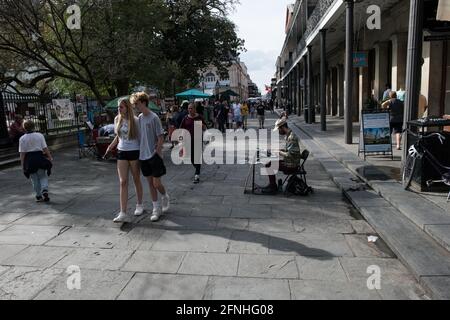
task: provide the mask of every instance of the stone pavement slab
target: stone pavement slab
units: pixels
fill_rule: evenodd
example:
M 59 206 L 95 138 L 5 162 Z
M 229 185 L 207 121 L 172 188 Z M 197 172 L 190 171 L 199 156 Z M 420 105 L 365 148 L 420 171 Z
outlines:
M 69 254 L 62 259 L 54 266 L 55 268 L 66 269 L 70 266 L 74 265 L 78 266 L 82 270 L 97 270 L 102 271 L 106 270 L 113 271 L 119 270 L 132 255 L 134 251 L 130 250 L 104 249 L 100 249 L 72 248 Z
M 292 298 L 295 300 L 380 300 L 381 298 L 377 291 L 368 289 L 365 282 L 361 283 L 330 281 L 304 280 L 290 280 L 289 282 L 292 294 Z
M 227 277 L 210 277 L 207 286 L 204 297 L 207 300 L 290 300 L 290 292 L 289 285 L 287 280 L 263 279 Z
M 220 218 L 217 225 L 217 229 L 223 229 L 242 230 L 248 230 L 249 224 L 249 219 L 229 218 Z
M 176 232 L 171 230 L 169 231 L 165 231 L 152 247 L 152 250 L 161 251 L 176 251 L 209 252 L 224 253 L 227 251 L 228 245 L 231 235 L 231 231 L 226 230 L 210 231 L 192 231 L 188 230 Z
M 390 258 L 394 258 L 395 256 L 394 254 L 388 251 L 387 252 L 380 249 L 377 245 L 381 240 L 379 240 L 375 243 L 368 242 L 368 237 L 365 235 L 345 235 L 346 240 L 353 252 L 356 257 L 369 257 Z
M 9 228 L 5 230 L 0 232 L 0 244 L 13 244 L 36 245 L 42 245 L 46 242 L 52 239 L 58 235 L 62 228 L 55 226 L 34 226 L 18 225 L 14 225 Z
M 49 284 L 37 295 L 36 300 L 113 300 L 120 294 L 121 290 L 125 287 L 134 274 L 129 272 L 105 271 L 92 270 L 86 271 L 81 270 L 81 283 L 80 290 L 69 290 L 67 284 L 68 274 L 64 273 L 56 278 Z
M 45 269 L 51 267 L 70 253 L 72 250 L 68 248 L 51 247 L 39 246 L 31 246 L 11 257 L 7 259 L 2 262 L 3 265 L 17 266 L 36 267 Z
M 445 224 L 441 224 L 439 225 L 427 225 L 425 226 L 425 230 L 428 234 L 432 235 L 434 239 L 438 241 L 442 246 L 450 252 L 450 224 L 446 225 Z
M 65 232 L 54 239 L 46 243 L 46 245 L 51 246 L 74 247 L 109 249 L 113 248 L 120 249 L 127 249 L 134 250 L 141 244 L 141 240 L 131 238 L 127 236 L 126 232 L 122 232 L 121 230 L 113 228 L 101 228 L 79 227 L 74 227 Z
M 54 226 L 86 226 L 92 222 L 93 218 L 88 217 L 81 215 L 73 214 L 57 213 L 53 213 L 41 212 L 39 213 L 31 213 L 13 222 L 13 224 L 26 225 L 31 225 Z
M 270 241 L 270 247 L 269 254 L 281 254 L 306 256 L 325 257 L 330 258 L 334 256 L 336 257 L 345 256 L 354 256 L 343 235 L 333 234 L 328 234 L 326 237 L 318 235 L 293 233 L 278 233 L 274 234 L 271 234 Z
M 383 284 L 380 290 L 377 290 L 383 300 L 429 300 L 430 298 L 420 285 L 414 279 L 410 278 L 411 279 L 402 279 L 402 282 L 394 285 L 390 284 Z
M 165 215 L 161 221 L 157 224 L 147 221 L 151 225 L 156 225 L 163 226 L 167 230 L 180 230 L 184 229 L 191 230 L 215 230 L 218 222 L 218 218 L 212 218 L 190 217 L 184 217 Z
M 231 217 L 236 218 L 270 218 L 272 214 L 271 205 L 249 204 L 241 205 L 237 204 L 232 208 Z
M 371 234 L 375 234 L 375 230 L 364 220 L 351 220 L 350 223 L 357 234 L 365 234 L 369 235 Z
M 249 230 L 259 232 L 294 232 L 294 225 L 292 219 L 250 219 Z
M 18 245 L 4 244 L 0 244 L 0 264 L 1 264 L 6 260 L 13 256 L 22 251 L 29 246 L 25 245 Z
M 76 198 L 70 205 L 64 208 L 63 212 L 69 214 L 74 214 L 94 216 L 116 212 L 119 208 L 119 204 L 117 201 L 117 197 L 109 196 L 106 197 L 99 194 L 95 195 L 81 195 Z
M 297 256 L 296 260 L 299 272 L 300 279 L 305 280 L 312 280 L 335 281 L 341 281 L 345 282 L 349 280 L 348 279 L 340 262 L 338 258 L 333 258 L 329 260 L 319 260 L 314 258 Z
M 196 217 L 210 217 L 227 218 L 231 216 L 231 206 L 227 206 L 225 205 L 219 206 L 216 204 L 212 205 L 203 205 L 193 206 L 191 216 Z
M 243 277 L 259 277 L 277 279 L 298 279 L 299 276 L 294 256 L 259 255 L 249 255 L 241 254 L 239 264 L 238 276 Z
M 295 231 L 298 232 L 305 233 L 322 234 L 349 234 L 354 233 L 354 229 L 352 227 L 349 220 L 338 219 L 332 218 L 324 219 L 319 216 L 313 219 L 310 216 L 302 218 L 293 220 Z
M 158 274 L 151 274 L 137 273 L 128 284 L 118 297 L 119 300 L 202 300 L 208 280 L 207 276 L 176 275 Z
M 427 287 L 431 287 L 433 290 L 433 298 L 435 299 L 446 300 L 450 300 L 450 277 L 448 276 L 437 276 L 435 277 L 422 277 L 421 282 L 422 283 Z
M 28 300 L 32 299 L 51 282 L 59 276 L 62 272 L 62 270 L 54 269 L 43 269 L 28 267 L 15 267 L 11 268 L 0 277 L 0 300 Z
M 186 254 L 182 252 L 150 251 L 145 251 L 137 250 L 120 270 L 127 271 L 137 272 L 156 273 L 171 273 L 175 274 L 179 269 L 185 255 Z
M 203 253 L 188 253 L 184 259 L 178 273 L 183 274 L 200 275 L 223 276 L 236 276 L 238 271 L 239 255 L 235 254 L 225 254 Z
M 379 208 L 370 207 L 366 208 L 361 208 L 362 212 L 376 230 L 380 230 L 380 234 L 390 247 L 413 271 L 416 276 L 433 276 L 450 275 L 450 256 L 447 251 L 440 246 L 424 233 L 417 232 L 419 229 L 397 211 L 393 208 Z
M 3 224 L 9 224 L 27 215 L 29 213 L 23 212 L 17 213 L 11 212 L 7 212 L 2 210 L 2 211 L 0 214 L 0 223 Z
M 262 233 L 250 231 L 234 231 L 231 237 L 231 240 L 228 247 L 228 252 L 231 253 L 261 254 L 269 254 L 269 235 Z

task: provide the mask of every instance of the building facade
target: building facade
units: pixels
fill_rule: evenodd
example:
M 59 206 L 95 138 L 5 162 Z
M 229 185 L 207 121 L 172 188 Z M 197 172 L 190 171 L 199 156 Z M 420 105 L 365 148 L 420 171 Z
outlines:
M 201 81 L 198 88 L 206 93 L 217 96 L 228 90 L 234 91 L 240 97 L 232 97 L 233 100 L 247 100 L 249 97 L 249 77 L 247 68 L 244 62 L 241 62 L 238 58 L 233 61 L 231 66 L 228 69 L 228 74 L 224 77 L 219 74 L 217 67 L 211 65 L 201 72 Z
M 361 110 L 372 101 L 381 102 L 387 84 L 391 85 L 392 90 L 404 92 L 408 98 L 408 90 L 419 96 L 411 118 L 421 117 L 427 107 L 429 115 L 441 116 L 450 112 L 450 23 L 444 21 L 433 22 L 439 9 L 447 0 L 403 0 L 399 1 L 389 0 L 298 0 L 292 5 L 288 6 L 286 17 L 286 37 L 279 57 L 276 62 L 276 78 L 273 92 L 279 106 L 292 106 L 292 112 L 308 116 L 311 108 L 311 117 L 308 121 L 315 122 L 315 114 L 325 109 L 325 114 L 341 117 L 350 117 L 349 121 L 354 122 L 359 120 Z M 416 25 L 422 17 L 425 22 L 420 32 L 419 46 L 411 46 L 416 49 L 421 46 L 417 62 L 410 61 L 410 70 L 415 70 L 410 76 L 409 88 L 407 73 L 408 59 L 414 59 L 413 51 L 408 51 L 408 37 L 410 23 Z M 415 15 L 411 15 L 411 7 L 417 4 L 421 6 Z M 411 85 L 417 75 L 418 89 Z

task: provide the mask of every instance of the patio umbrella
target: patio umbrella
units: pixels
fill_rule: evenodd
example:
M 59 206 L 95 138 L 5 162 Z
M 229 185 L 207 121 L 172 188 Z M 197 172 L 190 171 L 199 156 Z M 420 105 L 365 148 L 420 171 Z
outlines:
M 129 100 L 130 96 L 122 96 L 108 102 L 105 107 L 108 110 L 116 111 L 118 107 L 118 101 L 125 98 Z M 154 112 L 159 112 L 161 111 L 159 107 L 153 102 L 150 102 L 149 105 L 149 109 L 150 109 Z
M 175 95 L 177 96 L 175 97 L 188 99 L 203 98 L 210 98 L 212 95 L 204 93 L 201 91 L 194 89 L 193 89 L 186 91 Z
M 236 97 L 240 95 L 238 94 L 232 90 L 230 89 L 227 90 L 219 95 L 223 96 L 227 96 L 231 97 L 232 96 Z

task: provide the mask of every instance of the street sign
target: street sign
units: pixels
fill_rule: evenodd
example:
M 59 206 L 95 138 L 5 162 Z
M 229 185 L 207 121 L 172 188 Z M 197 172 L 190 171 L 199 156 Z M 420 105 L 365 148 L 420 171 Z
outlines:
M 353 60 L 354 68 L 365 67 L 369 66 L 368 65 L 368 57 L 367 52 L 354 52 L 353 56 Z
M 367 154 L 379 154 L 390 155 L 393 157 L 391 132 L 390 123 L 390 111 L 374 111 L 376 112 L 362 111 L 362 119 L 361 123 L 359 153 L 364 153 L 364 157 L 365 159 Z

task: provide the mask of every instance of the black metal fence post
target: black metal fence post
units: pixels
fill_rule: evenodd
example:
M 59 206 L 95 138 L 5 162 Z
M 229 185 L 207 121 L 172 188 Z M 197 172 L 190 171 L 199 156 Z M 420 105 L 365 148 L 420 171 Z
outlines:
M 9 142 L 8 131 L 8 127 L 7 123 L 5 106 L 3 98 L 3 92 L 0 92 L 0 144 L 6 144 Z

